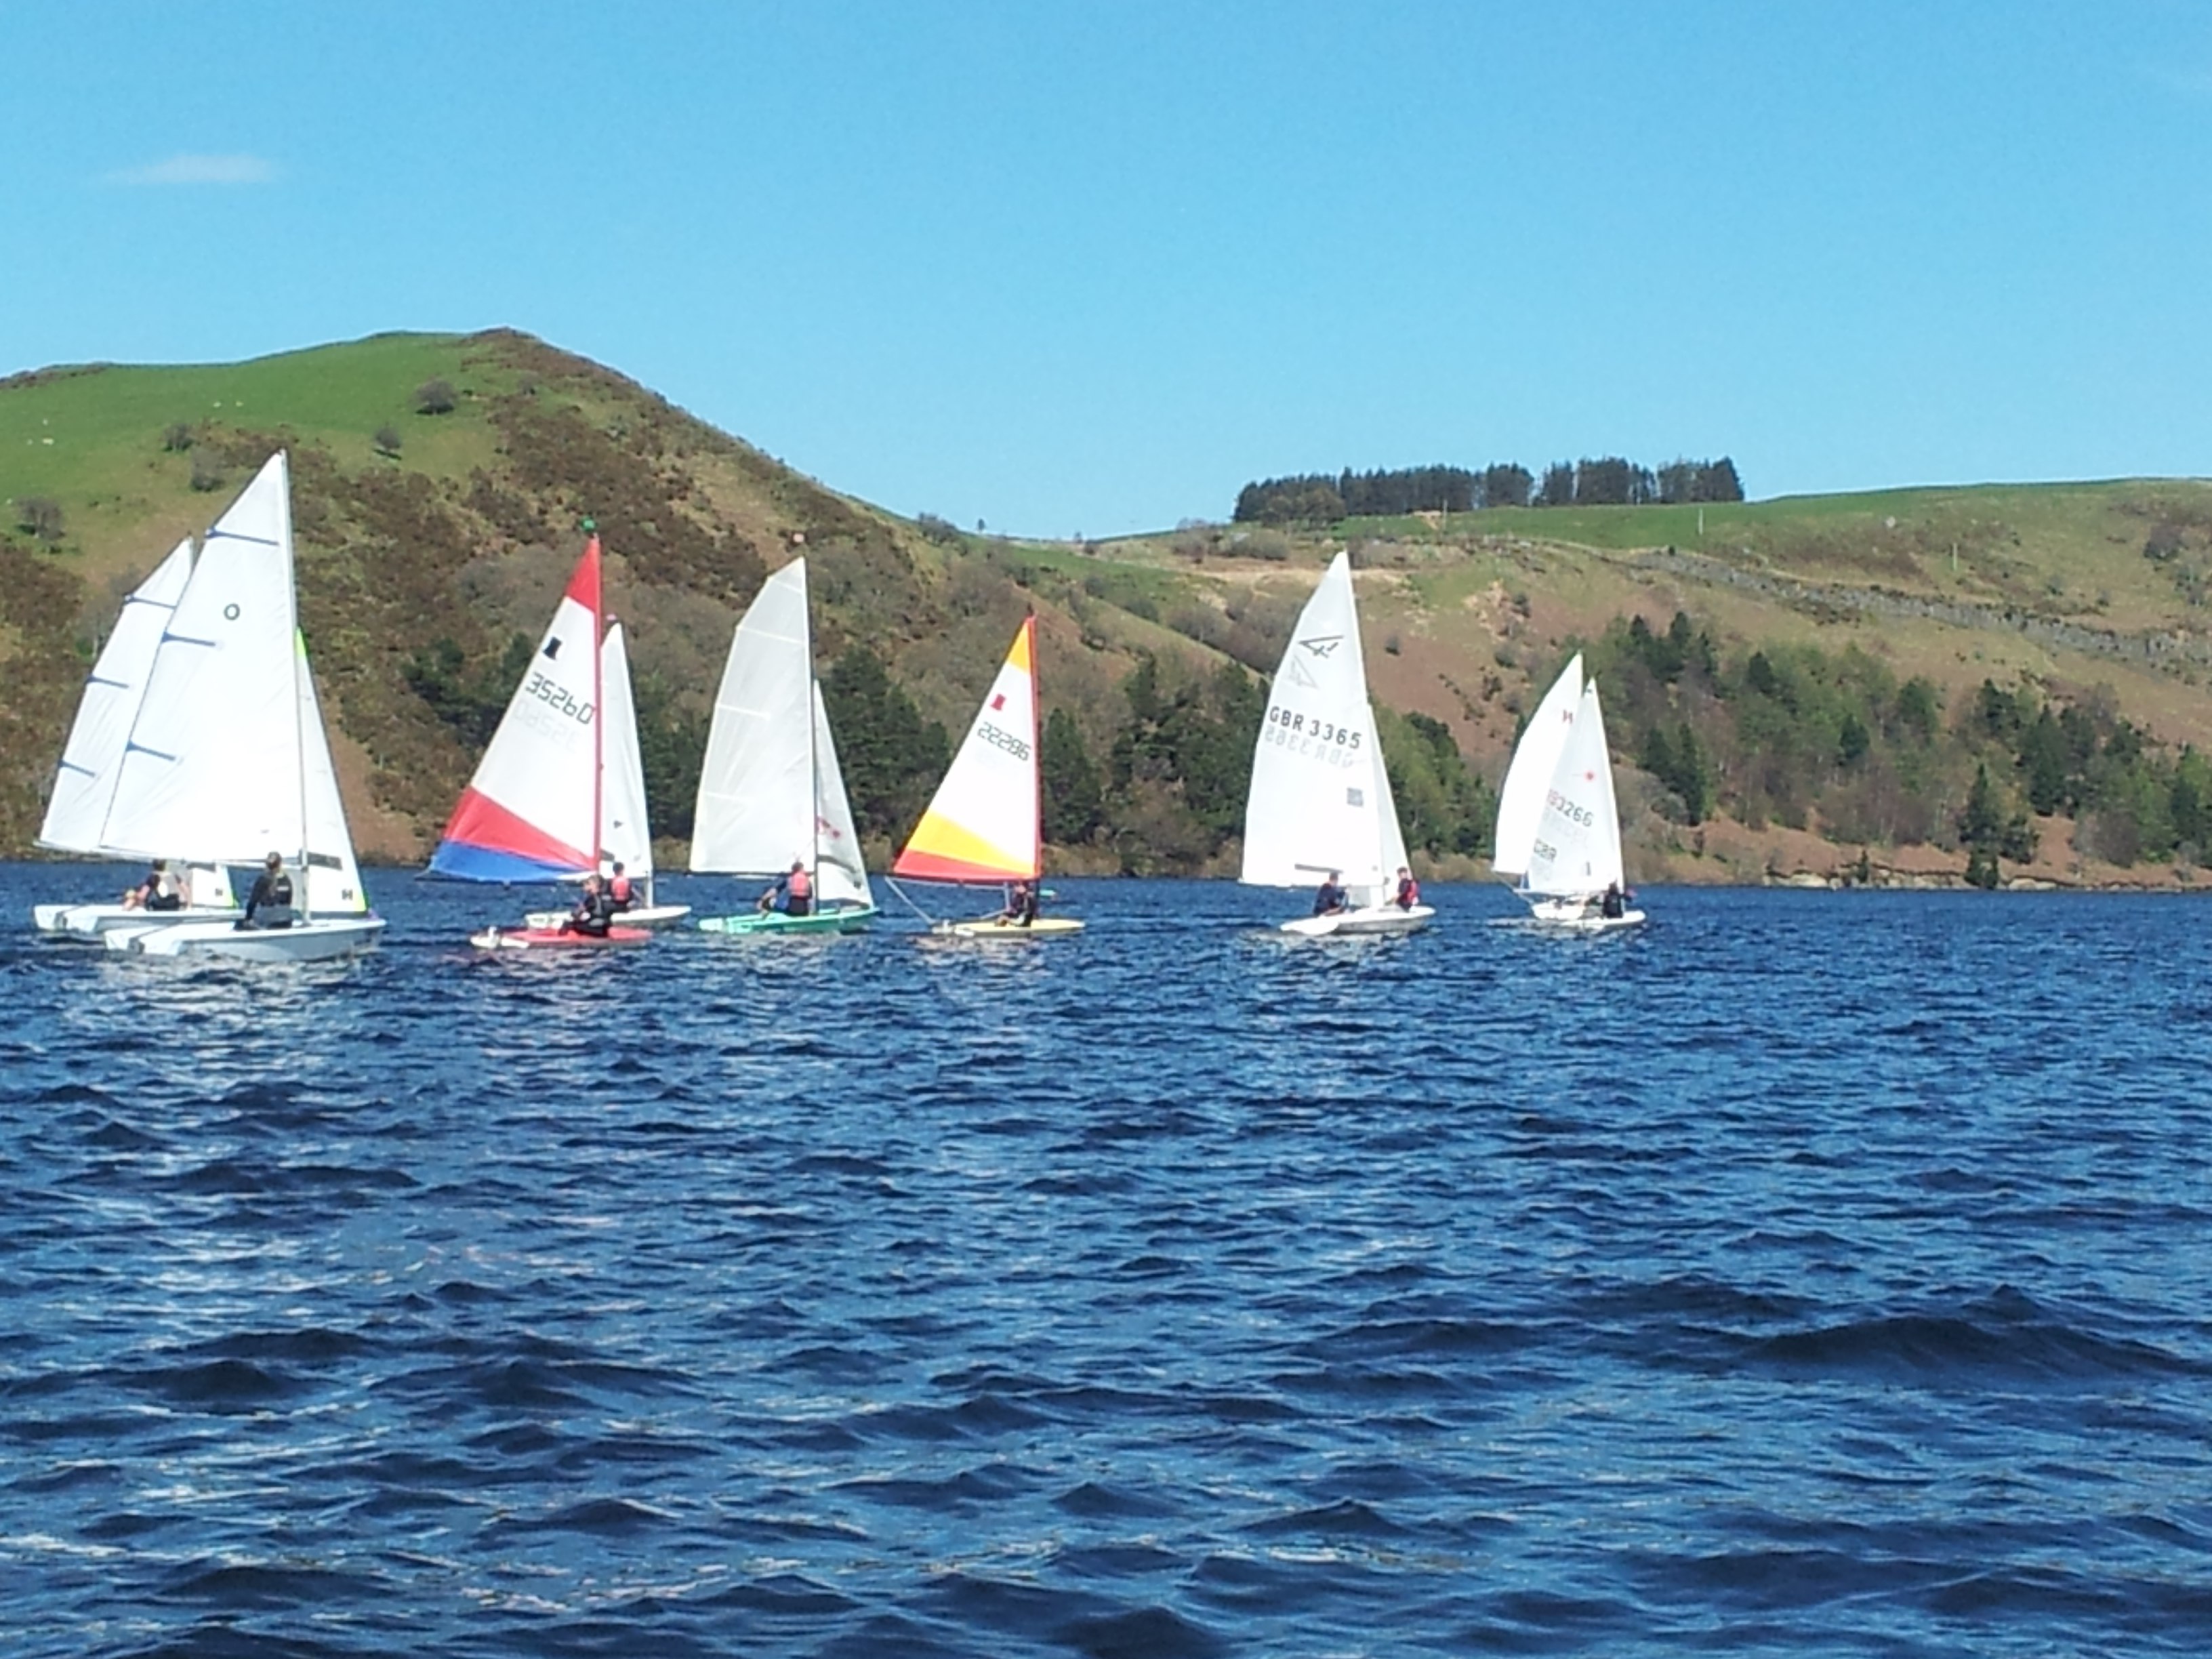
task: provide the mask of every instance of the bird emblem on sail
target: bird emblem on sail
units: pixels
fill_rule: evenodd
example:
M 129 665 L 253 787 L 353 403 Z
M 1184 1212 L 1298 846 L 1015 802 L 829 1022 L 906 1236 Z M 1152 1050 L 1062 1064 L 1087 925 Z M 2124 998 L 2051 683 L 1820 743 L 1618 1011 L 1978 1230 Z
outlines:
M 1297 641 L 1299 647 L 1318 659 L 1328 659 L 1342 641 L 1341 634 L 1301 640 Z

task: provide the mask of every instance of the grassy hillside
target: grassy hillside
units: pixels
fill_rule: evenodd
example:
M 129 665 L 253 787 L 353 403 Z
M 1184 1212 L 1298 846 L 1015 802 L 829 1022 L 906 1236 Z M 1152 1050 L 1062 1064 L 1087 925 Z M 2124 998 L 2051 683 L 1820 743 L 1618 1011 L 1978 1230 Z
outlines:
M 840 695 L 870 699 L 889 738 L 860 763 L 881 774 L 880 842 L 936 763 L 932 723 L 958 732 L 1026 606 L 1038 611 L 1060 791 L 1082 805 L 1055 817 L 1071 863 L 1097 868 L 1217 868 L 1230 856 L 1258 683 L 1328 556 L 1353 549 L 1371 674 L 1400 793 L 1438 866 L 1466 871 L 1520 717 L 1577 644 L 1601 666 L 1638 873 L 1728 879 L 1871 864 L 1905 872 L 1960 868 L 1958 827 L 1978 766 L 2009 810 L 2058 803 L 2008 866 L 2057 879 L 2112 879 L 2130 845 L 2157 879 L 2196 853 L 2151 821 L 2134 843 L 2111 830 L 2118 790 L 2170 789 L 2186 747 L 2212 748 L 2212 643 L 2201 625 L 2212 578 L 2212 486 L 2173 481 L 1948 489 L 1686 507 L 1516 510 L 1351 523 L 1297 532 L 1212 526 L 1091 545 L 1020 544 L 897 519 L 800 477 L 608 370 L 507 331 L 467 337 L 398 334 L 223 367 L 60 368 L 0 381 L 0 851 L 28 848 L 86 665 L 126 591 L 185 532 L 204 528 L 275 444 L 294 451 L 303 618 L 334 725 L 349 808 L 365 852 L 414 860 L 448 811 L 507 686 L 507 653 L 541 628 L 591 514 L 609 551 L 611 606 L 629 622 L 658 793 L 681 802 L 731 626 L 766 570 L 804 550 L 813 573 L 824 671 L 858 646 L 890 671 L 886 690 L 849 664 Z M 2056 797 L 2019 752 L 2045 705 L 2090 746 Z M 1636 616 L 1660 637 L 1680 611 L 1711 656 L 1670 679 L 1627 631 Z M 1711 774 L 1711 800 L 1686 803 L 1668 755 L 1685 728 Z M 1902 686 L 1931 687 L 1940 727 L 1922 739 L 1890 718 Z M 456 393 L 449 413 L 417 413 L 417 388 L 441 380 Z M 2026 699 L 1999 720 L 1977 702 L 1984 681 Z

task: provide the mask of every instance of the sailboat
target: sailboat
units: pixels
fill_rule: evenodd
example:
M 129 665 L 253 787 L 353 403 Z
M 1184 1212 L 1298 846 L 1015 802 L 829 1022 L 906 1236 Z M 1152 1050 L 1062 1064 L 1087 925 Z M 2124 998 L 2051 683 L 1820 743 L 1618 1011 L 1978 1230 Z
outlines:
M 464 790 L 429 863 L 430 873 L 460 879 L 507 884 L 579 879 L 599 872 L 605 858 L 605 798 L 611 773 L 605 750 L 610 709 L 607 641 L 602 640 L 602 552 L 598 535 L 591 532 L 556 612 L 467 787 Z M 556 914 L 519 929 L 486 928 L 471 940 L 482 948 L 643 943 L 650 933 L 625 921 L 602 934 L 566 931 Z M 616 634 L 613 662 L 623 670 L 612 702 L 629 712 L 626 656 Z M 620 795 L 623 741 L 617 738 L 616 781 Z M 630 744 L 635 742 L 635 717 L 629 721 Z
M 194 543 L 186 536 L 127 599 L 88 678 L 63 756 L 37 842 L 52 850 L 101 856 L 115 854 L 101 840 L 124 755 L 161 637 L 191 576 Z M 116 902 L 34 906 L 33 919 L 38 931 L 50 938 L 96 944 L 107 927 L 234 916 L 236 908 L 226 868 L 217 865 L 184 869 L 179 875 L 185 902 L 182 909 L 158 913 Z
M 702 930 L 727 934 L 818 933 L 861 931 L 878 913 L 818 684 L 814 676 L 805 562 L 799 557 L 769 578 L 735 629 L 717 696 L 696 799 L 690 866 L 692 872 L 743 874 L 774 879 L 796 866 L 804 867 L 812 892 L 810 914 L 795 916 L 766 908 L 699 921 Z
M 109 928 L 101 937 L 109 950 L 160 956 L 215 955 L 261 962 L 318 961 L 374 948 L 385 921 L 368 912 L 297 615 L 288 458 L 278 451 L 211 529 L 155 651 L 101 830 L 101 844 L 119 853 L 179 857 L 195 865 L 257 864 L 271 850 L 292 862 L 295 896 L 293 920 L 258 927 L 226 919 L 156 921 Z
M 1340 551 L 1301 613 L 1272 684 L 1268 709 L 1255 750 L 1247 804 L 1241 880 L 1254 885 L 1312 889 L 1335 875 L 1347 890 L 1348 909 L 1285 921 L 1282 931 L 1309 936 L 1405 932 L 1422 926 L 1435 912 L 1424 903 L 1401 908 L 1392 896 L 1398 872 L 1407 865 L 1407 854 L 1370 703 L 1347 552 Z
M 600 814 L 600 856 L 602 874 L 610 878 L 618 866 L 630 882 L 635 897 L 630 908 L 619 913 L 624 927 L 656 930 L 673 927 L 690 914 L 691 906 L 656 902 L 653 856 L 639 738 L 623 626 L 618 620 L 609 623 L 601 647 L 602 717 L 605 729 Z M 558 928 L 568 915 L 567 911 L 528 912 L 525 924 L 532 929 Z
M 1583 682 L 1582 658 L 1576 656 L 1546 696 L 1516 747 L 1502 792 L 1494 838 L 1493 870 L 1519 880 L 1516 890 L 1539 922 L 1578 932 L 1601 932 L 1635 926 L 1645 919 L 1643 912 L 1628 908 L 1617 805 L 1599 696 L 1595 681 Z
M 974 884 L 1036 884 L 1042 873 L 1041 736 L 1036 676 L 1036 617 L 1027 616 L 966 737 L 921 818 L 894 863 L 893 876 L 931 881 Z M 1080 921 L 1039 915 L 1026 921 L 998 917 L 933 922 L 937 933 L 974 939 L 1017 939 L 1060 936 L 1082 930 Z

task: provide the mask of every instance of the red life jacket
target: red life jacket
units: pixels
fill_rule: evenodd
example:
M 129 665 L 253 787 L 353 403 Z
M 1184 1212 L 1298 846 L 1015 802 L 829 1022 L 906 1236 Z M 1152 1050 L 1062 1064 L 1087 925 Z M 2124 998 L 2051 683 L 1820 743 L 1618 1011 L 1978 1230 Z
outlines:
M 792 898 L 801 899 L 810 899 L 811 895 L 811 875 L 802 867 L 791 872 L 787 880 L 787 890 Z
M 616 903 L 626 905 L 630 901 L 631 887 L 629 879 L 626 874 L 614 876 L 610 887 L 611 896 Z
M 1401 908 L 1410 908 L 1419 902 L 1419 890 L 1418 881 L 1409 875 L 1399 884 L 1397 901 Z

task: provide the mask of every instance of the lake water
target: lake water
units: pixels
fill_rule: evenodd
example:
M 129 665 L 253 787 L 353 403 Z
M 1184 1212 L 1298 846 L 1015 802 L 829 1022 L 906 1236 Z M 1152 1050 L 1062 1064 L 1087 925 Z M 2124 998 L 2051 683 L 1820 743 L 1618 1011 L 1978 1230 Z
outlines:
M 2178 897 L 1648 890 L 1649 927 L 1606 940 L 1539 937 L 1495 890 L 1437 889 L 1438 925 L 1407 940 L 1287 945 L 1264 927 L 1302 902 L 1222 884 L 1059 882 L 1085 935 L 1010 949 L 923 942 L 896 921 L 866 937 L 760 944 L 672 936 L 636 952 L 477 959 L 460 940 L 521 898 L 370 872 L 389 942 L 360 963 L 290 970 L 131 961 L 33 941 L 27 905 L 122 886 L 124 872 L 1 866 L 0 1644 L 10 1656 L 1329 1655 L 1741 1652 L 1969 1656 L 2212 1652 L 2212 908 Z

